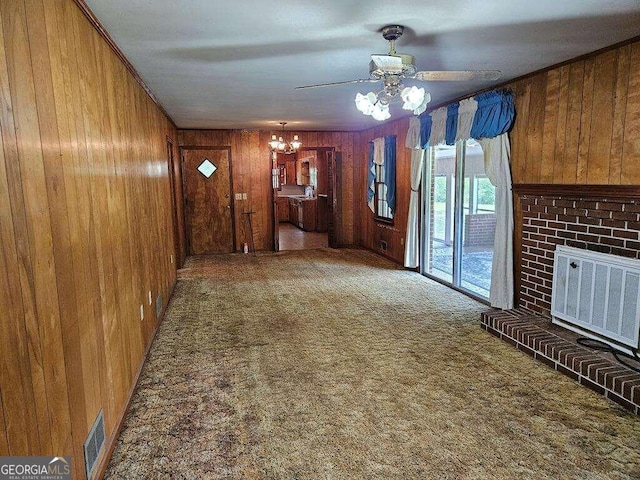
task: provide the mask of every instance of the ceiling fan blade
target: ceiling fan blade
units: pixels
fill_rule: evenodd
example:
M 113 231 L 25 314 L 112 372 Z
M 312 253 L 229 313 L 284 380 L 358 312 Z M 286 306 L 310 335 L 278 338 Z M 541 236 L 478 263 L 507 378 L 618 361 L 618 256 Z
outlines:
M 497 80 L 501 75 L 501 71 L 489 70 L 467 70 L 465 71 L 419 71 L 412 77 L 418 80 L 425 81 L 458 81 L 481 80 L 489 81 L 490 80 Z
M 356 79 L 358 80 L 344 81 L 310 85 L 305 86 L 295 87 L 295 89 L 305 89 L 325 87 L 332 86 L 342 85 L 346 84 L 363 83 L 377 82 L 380 80 L 374 79 Z
M 401 57 L 397 56 L 389 55 L 373 54 L 375 55 L 371 55 L 372 60 L 376 66 L 386 72 L 391 73 L 397 72 L 398 73 L 402 72 L 403 63 Z

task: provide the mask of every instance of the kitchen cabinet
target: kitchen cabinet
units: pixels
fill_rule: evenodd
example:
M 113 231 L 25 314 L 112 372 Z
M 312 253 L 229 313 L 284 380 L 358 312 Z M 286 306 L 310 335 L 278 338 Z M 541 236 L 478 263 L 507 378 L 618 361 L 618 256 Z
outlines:
M 289 220 L 292 224 L 305 231 L 316 231 L 317 215 L 317 203 L 316 199 L 290 199 L 289 206 Z
M 289 209 L 290 209 L 289 202 L 289 198 L 282 197 L 277 199 L 276 203 L 277 211 L 278 222 L 287 222 L 290 220 L 290 216 Z
M 301 202 L 302 212 L 303 224 L 300 228 L 306 231 L 316 231 L 317 211 L 317 200 L 313 199 L 314 200 L 305 200 Z

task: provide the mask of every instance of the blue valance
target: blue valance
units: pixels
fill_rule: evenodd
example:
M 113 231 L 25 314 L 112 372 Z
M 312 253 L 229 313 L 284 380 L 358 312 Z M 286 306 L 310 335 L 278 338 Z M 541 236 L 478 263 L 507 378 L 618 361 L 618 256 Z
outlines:
M 515 115 L 514 97 L 513 92 L 507 91 L 493 91 L 480 94 L 474 97 L 478 104 L 471 130 L 470 136 L 475 139 L 488 138 L 493 138 L 508 131 L 512 126 Z
M 431 135 L 432 119 L 430 115 L 425 115 L 420 117 L 420 143 L 422 148 L 424 149 L 428 148 L 430 135 Z
M 447 145 L 454 145 L 456 141 L 457 128 L 458 122 L 458 116 L 459 102 L 455 102 L 447 106 L 447 111 L 446 130 L 445 141 Z
M 515 108 L 513 92 L 506 90 L 498 90 L 479 94 L 472 98 L 477 102 L 477 109 L 473 117 L 469 138 L 479 139 L 484 138 L 492 138 L 511 130 L 515 117 Z M 459 126 L 461 119 L 459 113 L 459 101 L 446 106 L 447 113 L 445 141 L 449 146 L 455 144 Z M 420 144 L 423 149 L 428 148 L 432 129 L 433 121 L 431 112 L 420 117 Z M 466 131 L 463 127 L 464 134 L 466 137 Z M 466 128 L 469 124 L 467 119 Z

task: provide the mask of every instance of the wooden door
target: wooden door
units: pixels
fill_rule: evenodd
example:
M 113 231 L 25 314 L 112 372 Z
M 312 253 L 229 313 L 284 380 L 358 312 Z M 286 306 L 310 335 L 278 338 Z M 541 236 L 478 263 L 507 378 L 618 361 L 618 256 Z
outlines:
M 234 223 L 230 163 L 230 148 L 182 148 L 185 208 L 185 219 L 187 234 L 188 250 L 190 255 L 230 253 L 235 251 Z

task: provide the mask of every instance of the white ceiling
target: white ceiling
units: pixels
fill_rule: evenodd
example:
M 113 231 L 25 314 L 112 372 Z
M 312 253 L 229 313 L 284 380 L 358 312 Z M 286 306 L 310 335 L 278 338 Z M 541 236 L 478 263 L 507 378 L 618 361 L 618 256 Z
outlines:
M 419 70 L 456 70 L 479 69 L 500 70 L 504 76 L 496 82 L 431 82 L 426 84 L 434 105 L 619 42 L 640 35 L 640 0 L 281 0 L 277 1 L 161 0 L 85 0 L 89 6 L 180 128 L 229 128 L 262 129 L 279 128 L 278 121 L 288 121 L 287 130 L 359 130 L 373 126 L 378 122 L 357 112 L 353 100 L 356 93 L 379 89 L 377 84 L 358 84 L 294 91 L 295 86 L 367 78 L 370 53 L 388 53 L 388 44 L 378 31 L 387 24 L 400 24 L 406 27 L 404 36 L 398 41 L 397 51 L 414 55 Z M 407 114 L 398 104 L 391 108 L 392 118 Z

